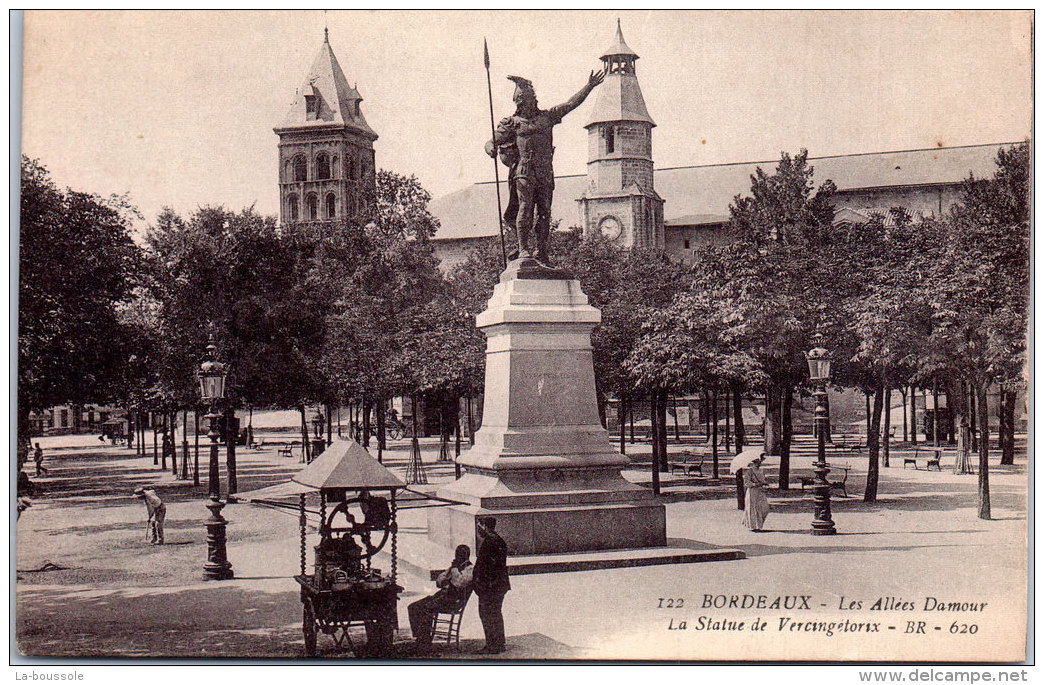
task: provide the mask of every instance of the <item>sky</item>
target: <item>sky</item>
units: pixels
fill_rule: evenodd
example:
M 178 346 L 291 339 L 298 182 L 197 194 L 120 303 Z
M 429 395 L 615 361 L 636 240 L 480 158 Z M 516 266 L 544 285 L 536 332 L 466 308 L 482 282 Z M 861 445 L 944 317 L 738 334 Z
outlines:
M 206 204 L 278 214 L 276 127 L 283 119 L 322 43 L 324 22 L 342 69 L 364 97 L 363 114 L 380 137 L 375 144 L 378 167 L 417 177 L 435 198 L 494 176 L 491 160 L 481 152 L 491 124 L 481 42 L 489 40 L 495 116 L 510 115 L 513 86 L 505 77 L 513 73 L 531 78 L 543 107 L 561 103 L 582 86 L 613 38 L 618 17 L 628 45 L 640 55 L 637 73 L 655 128 L 652 149 L 657 167 L 768 160 L 806 147 L 812 156 L 1013 141 L 1029 138 L 1031 130 L 1031 15 L 1027 12 L 502 11 L 96 12 L 29 12 L 24 20 L 22 153 L 42 161 L 59 185 L 103 195 L 126 193 L 150 223 L 165 205 L 185 215 Z M 556 174 L 584 174 L 587 154 L 585 118 L 594 96 L 555 129 Z

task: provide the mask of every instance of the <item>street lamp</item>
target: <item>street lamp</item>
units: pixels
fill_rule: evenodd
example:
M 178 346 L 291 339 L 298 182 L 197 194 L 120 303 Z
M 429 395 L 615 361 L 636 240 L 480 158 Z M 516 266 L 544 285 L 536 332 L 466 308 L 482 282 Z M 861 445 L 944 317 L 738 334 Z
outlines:
M 817 434 L 818 450 L 818 459 L 814 464 L 815 481 L 813 486 L 814 514 L 811 533 L 815 535 L 834 535 L 836 531 L 831 515 L 830 493 L 831 489 L 827 476 L 830 470 L 826 461 L 825 443 L 829 420 L 826 407 L 826 384 L 830 377 L 831 363 L 830 353 L 822 345 L 823 336 L 817 332 L 814 337 L 815 347 L 805 354 L 811 379 L 815 385 L 814 395 L 816 402 L 814 414 L 814 422 Z
M 216 348 L 212 338 L 207 347 L 208 359 L 201 364 L 197 376 L 203 401 L 210 405 L 210 412 L 205 418 L 209 419 L 209 437 L 211 441 L 208 482 L 209 501 L 206 505 L 211 515 L 205 524 L 207 529 L 208 559 L 204 567 L 204 580 L 217 580 L 230 579 L 234 576 L 231 564 L 227 561 L 226 540 L 226 521 L 220 513 L 225 504 L 220 501 L 219 464 L 219 437 L 218 423 L 220 416 L 217 411 L 217 404 L 225 396 L 226 365 L 216 360 Z

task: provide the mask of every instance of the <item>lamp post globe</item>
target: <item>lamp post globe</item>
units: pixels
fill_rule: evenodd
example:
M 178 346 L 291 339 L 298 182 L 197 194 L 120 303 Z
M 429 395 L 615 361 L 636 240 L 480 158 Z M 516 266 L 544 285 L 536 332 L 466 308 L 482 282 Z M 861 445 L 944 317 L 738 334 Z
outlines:
M 831 365 L 831 354 L 822 344 L 823 336 L 818 333 L 814 337 L 815 347 L 805 354 L 810 376 L 815 388 L 813 395 L 815 399 L 814 424 L 817 437 L 817 461 L 813 464 L 815 476 L 813 489 L 814 517 L 811 530 L 812 535 L 833 535 L 837 532 L 832 518 L 830 496 L 831 486 L 827 478 L 830 470 L 826 460 L 825 447 L 826 435 L 829 429 L 829 419 L 826 407 L 826 384 L 830 377 Z
M 216 360 L 216 347 L 212 338 L 207 348 L 208 358 L 201 364 L 197 374 L 202 400 L 209 405 L 209 413 L 205 418 L 209 419 L 209 429 L 208 436 L 211 442 L 209 459 L 208 490 L 209 501 L 205 504 L 211 515 L 205 523 L 207 530 L 208 558 L 204 566 L 204 580 L 221 580 L 233 578 L 232 567 L 227 558 L 226 539 L 226 530 L 227 522 L 221 515 L 221 511 L 225 504 L 220 500 L 219 463 L 219 445 L 220 433 L 218 427 L 220 415 L 217 411 L 217 403 L 224 398 L 227 373 L 226 365 Z

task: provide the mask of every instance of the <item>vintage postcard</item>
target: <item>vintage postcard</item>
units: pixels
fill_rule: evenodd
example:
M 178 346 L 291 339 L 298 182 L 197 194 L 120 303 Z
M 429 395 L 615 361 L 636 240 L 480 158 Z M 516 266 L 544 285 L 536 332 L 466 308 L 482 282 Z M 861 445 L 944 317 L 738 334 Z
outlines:
M 902 673 L 960 662 L 1008 667 L 1026 663 L 1029 625 L 1029 320 L 1033 17 L 1030 11 L 330 11 L 28 11 L 13 18 L 21 32 L 20 139 L 18 350 L 13 597 L 14 659 L 267 659 L 493 663 L 563 661 L 903 663 Z

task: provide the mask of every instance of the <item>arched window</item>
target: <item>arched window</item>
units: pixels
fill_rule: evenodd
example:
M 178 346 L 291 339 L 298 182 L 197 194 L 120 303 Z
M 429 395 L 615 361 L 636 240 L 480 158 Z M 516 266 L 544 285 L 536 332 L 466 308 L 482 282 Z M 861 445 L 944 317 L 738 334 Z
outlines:
M 318 198 L 316 194 L 309 194 L 307 197 L 307 202 L 308 220 L 312 221 L 319 220 Z
M 316 157 L 315 161 L 316 175 L 316 180 L 324 180 L 330 178 L 330 169 L 329 158 L 326 153 L 319 153 Z
M 294 181 L 300 182 L 301 181 L 307 181 L 307 161 L 303 155 L 298 155 L 294 160 Z
M 287 160 L 284 165 L 283 180 L 288 182 L 293 180 L 293 164 L 291 160 Z
M 606 153 L 613 153 L 615 150 L 615 127 L 612 125 L 608 125 L 603 129 L 603 133 L 605 140 Z
M 348 163 L 348 178 L 352 180 L 356 180 L 356 166 L 354 158 L 349 158 Z
M 339 161 L 339 157 L 336 155 L 332 156 L 330 165 L 332 178 L 340 178 L 340 171 L 338 167 Z
M 299 217 L 299 206 L 298 197 L 292 194 L 288 198 L 288 213 L 289 221 L 297 221 Z
M 347 205 L 346 212 L 349 217 L 356 215 L 356 203 L 354 195 L 348 195 L 347 200 Z
M 326 212 L 327 218 L 332 219 L 336 217 L 336 197 L 332 192 L 326 196 Z

